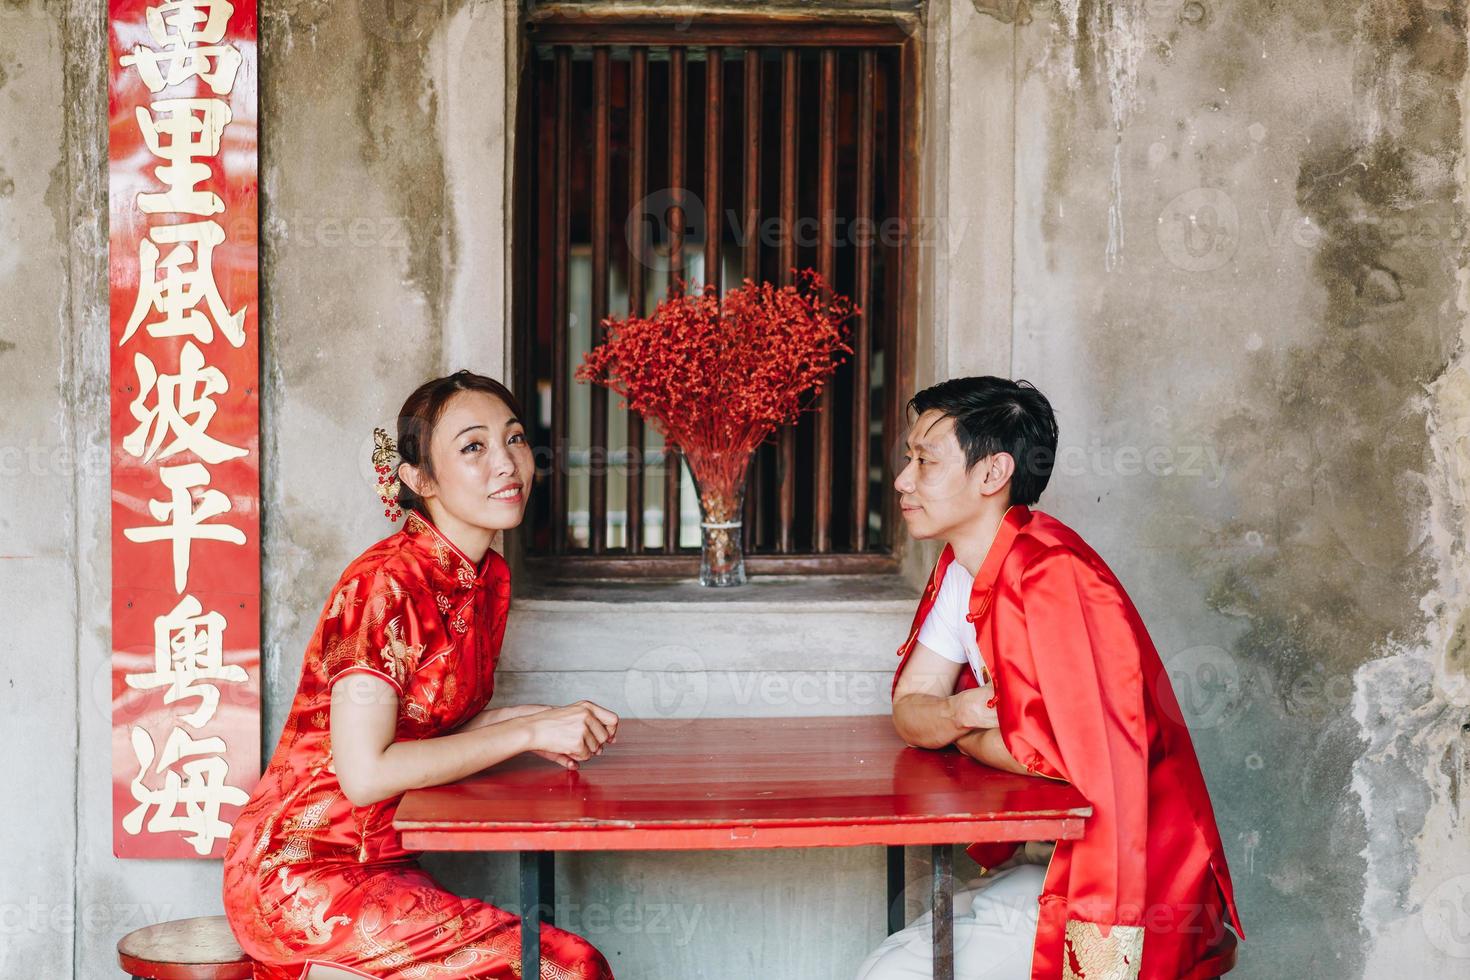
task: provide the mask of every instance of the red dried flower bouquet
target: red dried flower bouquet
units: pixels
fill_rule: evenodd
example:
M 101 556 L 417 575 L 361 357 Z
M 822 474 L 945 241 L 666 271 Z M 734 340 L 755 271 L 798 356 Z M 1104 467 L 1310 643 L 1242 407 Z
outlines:
M 696 291 L 676 282 L 652 315 L 604 319 L 605 341 L 586 354 L 576 379 L 601 384 L 619 394 L 628 408 L 642 415 L 686 455 L 699 491 L 705 547 L 701 581 L 707 584 L 738 584 L 744 580 L 740 533 L 746 472 L 753 452 L 776 428 L 794 420 L 851 351 L 846 342 L 846 322 L 858 311 L 846 297 L 831 294 L 825 278 L 811 269 L 798 273 L 793 284 L 782 287 L 746 280 L 720 297 L 710 284 Z

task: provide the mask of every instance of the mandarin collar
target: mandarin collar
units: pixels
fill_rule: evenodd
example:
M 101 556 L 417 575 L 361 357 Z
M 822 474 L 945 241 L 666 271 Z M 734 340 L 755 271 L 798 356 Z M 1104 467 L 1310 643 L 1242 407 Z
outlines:
M 1009 507 L 1005 513 L 994 538 L 975 577 L 969 600 L 970 611 L 966 618 L 972 622 L 985 615 L 989 608 L 992 595 L 1002 567 L 1020 531 L 1031 519 L 1032 513 L 1026 505 L 1017 504 Z
M 459 588 L 464 589 L 484 584 L 490 577 L 498 556 L 493 549 L 488 548 L 478 567 L 429 519 L 417 511 L 409 510 L 402 533 L 424 550 L 433 560 L 433 565 Z
M 1017 504 L 1009 507 L 1005 513 L 994 538 L 975 577 L 975 589 L 992 590 L 998 578 L 1000 570 L 1019 531 L 1030 521 L 1032 514 L 1027 505 Z

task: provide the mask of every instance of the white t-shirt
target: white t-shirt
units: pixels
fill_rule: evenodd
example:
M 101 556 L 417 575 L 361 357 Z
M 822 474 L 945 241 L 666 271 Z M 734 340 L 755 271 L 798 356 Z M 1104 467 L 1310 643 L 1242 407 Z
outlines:
M 933 607 L 921 627 L 917 641 L 950 661 L 961 664 L 968 663 L 980 683 L 986 683 L 987 675 L 977 642 L 975 625 L 966 619 L 974 578 L 960 562 L 954 560 L 947 569 Z

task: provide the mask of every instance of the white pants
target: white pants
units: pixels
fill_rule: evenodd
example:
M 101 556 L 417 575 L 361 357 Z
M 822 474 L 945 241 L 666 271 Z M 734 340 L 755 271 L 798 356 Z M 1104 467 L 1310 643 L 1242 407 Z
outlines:
M 1038 901 L 1047 868 L 1042 865 L 1022 864 L 970 882 L 965 890 L 954 894 L 955 980 L 1029 980 L 1038 916 Z M 932 915 L 928 911 L 905 928 L 889 936 L 862 964 L 855 980 L 932 980 Z

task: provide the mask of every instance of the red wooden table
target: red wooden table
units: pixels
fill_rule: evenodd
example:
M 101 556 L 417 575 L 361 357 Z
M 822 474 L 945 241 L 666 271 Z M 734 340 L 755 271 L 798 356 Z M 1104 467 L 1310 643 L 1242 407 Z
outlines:
M 523 977 L 539 977 L 539 923 L 551 920 L 553 855 L 557 851 L 672 850 L 874 845 L 888 846 L 889 931 L 902 928 L 903 846 L 928 844 L 933 850 L 933 908 L 952 909 L 953 877 L 950 844 L 975 842 L 1071 839 L 1080 837 L 1091 809 L 1072 786 L 1047 779 L 1001 773 L 954 752 L 911 749 L 898 738 L 887 715 L 859 717 L 623 720 L 615 743 L 575 771 L 567 771 L 535 756 L 523 756 L 456 783 L 405 794 L 394 821 L 408 849 L 432 851 L 515 851 L 521 854 Z M 935 980 L 953 977 L 952 915 L 934 914 Z

